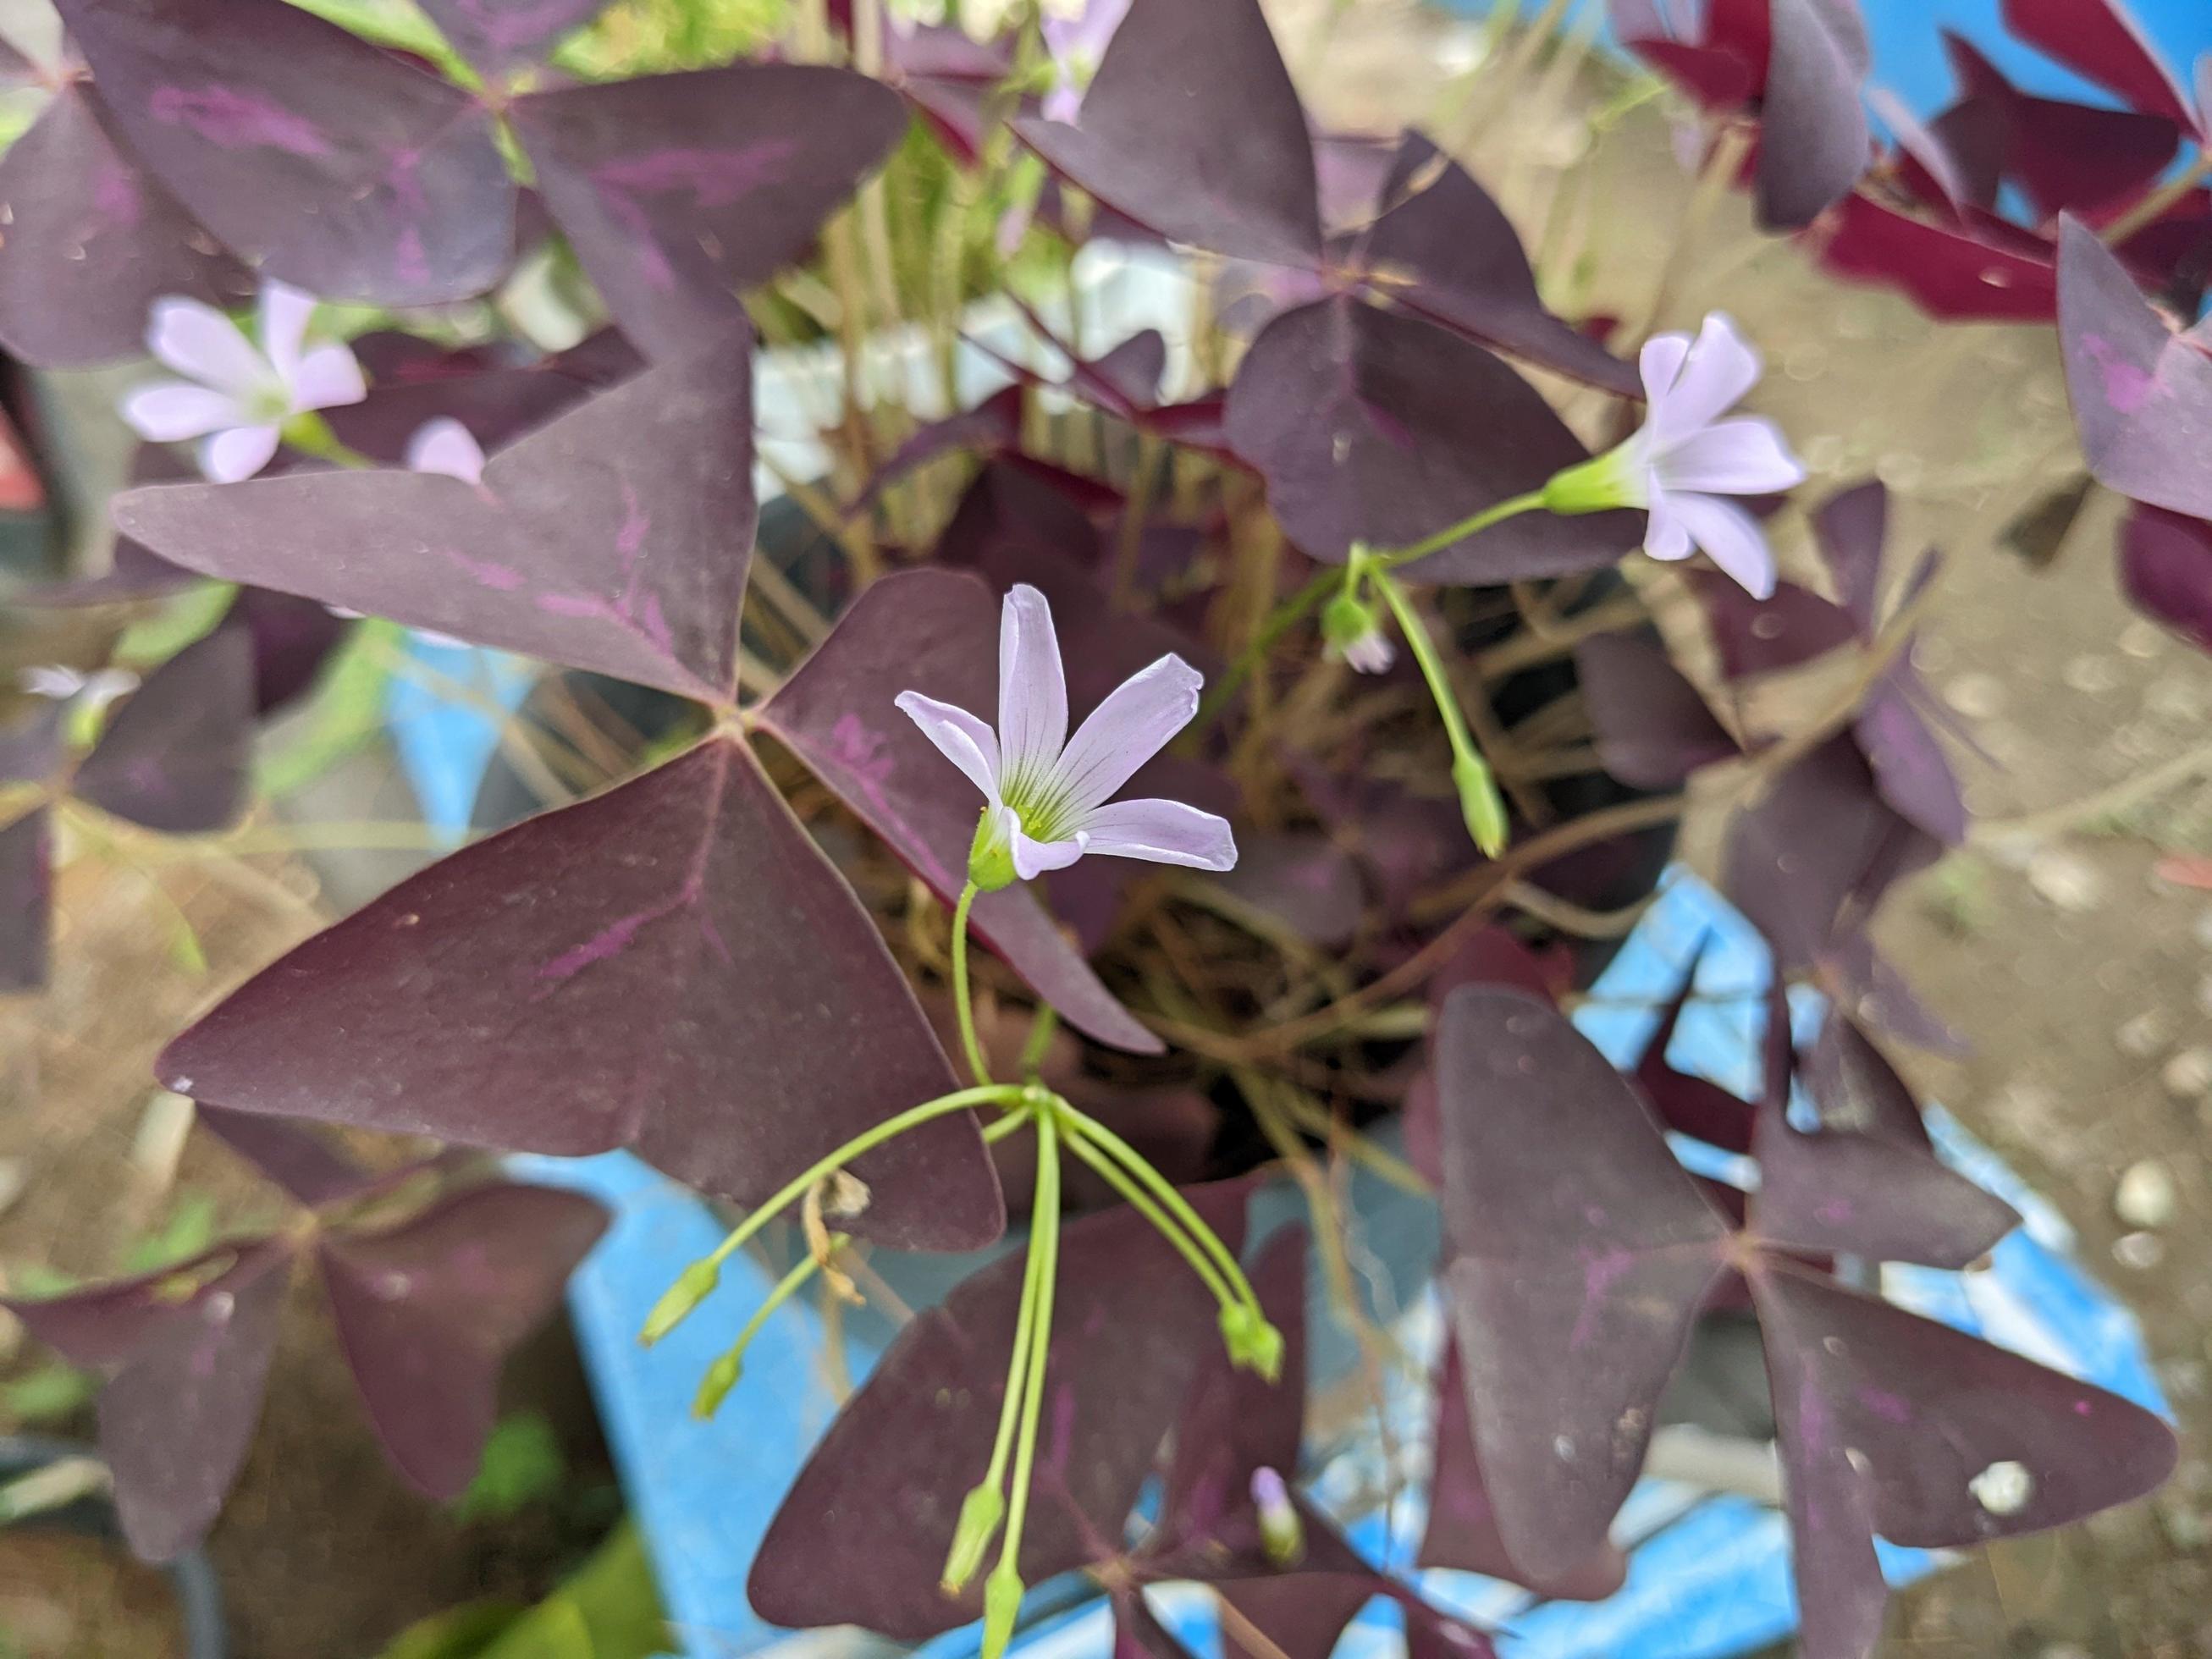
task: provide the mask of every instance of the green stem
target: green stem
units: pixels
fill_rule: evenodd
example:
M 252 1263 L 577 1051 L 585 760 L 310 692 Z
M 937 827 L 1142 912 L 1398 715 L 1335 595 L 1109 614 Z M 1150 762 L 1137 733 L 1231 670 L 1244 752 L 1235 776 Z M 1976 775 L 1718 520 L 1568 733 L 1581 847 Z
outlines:
M 292 416 L 283 426 L 282 434 L 284 443 L 305 454 L 354 470 L 373 470 L 380 464 L 341 442 L 321 414 L 311 411 Z
M 1068 1137 L 1068 1149 L 1109 1184 L 1132 1208 L 1151 1224 L 1186 1260 L 1218 1303 L 1229 1306 L 1240 1299 L 1202 1249 L 1111 1158 L 1077 1134 Z
M 1192 723 L 1193 730 L 1202 729 L 1223 709 L 1274 645 L 1299 621 L 1321 604 L 1340 578 L 1334 570 L 1324 570 L 1271 613 L 1255 636 L 1204 696 Z
M 1511 517 L 1544 507 L 1544 492 L 1538 490 L 1506 499 L 1406 547 L 1394 550 L 1369 550 L 1367 556 L 1378 568 L 1385 570 L 1413 562 Z
M 1505 811 L 1489 768 L 1474 743 L 1455 691 L 1433 640 L 1400 583 L 1370 557 L 1371 580 L 1389 606 L 1422 673 L 1439 711 L 1454 757 L 1453 773 L 1467 826 L 1479 848 L 1488 856 L 1495 857 L 1504 849 L 1507 823 Z
M 1030 1121 L 1025 1114 L 1018 1112 L 1001 1118 L 984 1127 L 981 1132 L 985 1144 L 994 1144 L 1010 1136 L 1023 1127 Z
M 1025 1267 L 1001 1414 L 983 1484 L 996 1490 L 1004 1482 L 1022 1410 L 1040 1297 L 1050 1266 L 1039 1242 L 1043 1211 L 1044 1166 L 1054 1140 L 1048 1112 L 1037 1115 L 1039 1174 L 1032 1234 Z
M 960 1033 L 968 1064 L 979 1085 L 990 1086 L 991 1079 L 974 1019 L 968 960 L 969 915 L 980 890 L 975 881 L 968 882 L 957 902 L 951 926 L 951 958 L 953 981 Z
M 1036 1081 L 1043 1059 L 1058 1024 L 1058 1013 L 1050 1005 L 1041 1003 L 1036 1011 L 1019 1062 L 1021 1073 L 1025 1079 Z
M 775 1285 L 747 1321 L 731 1346 L 709 1368 L 702 1381 L 693 1413 L 702 1419 L 710 1417 L 740 1376 L 744 1353 L 772 1315 L 805 1285 L 823 1264 L 811 1250 Z M 832 1234 L 830 1241 L 832 1251 L 847 1243 L 847 1236 Z
M 1239 1301 L 1258 1311 L 1260 1302 L 1238 1260 L 1184 1197 L 1145 1157 L 1109 1128 L 1063 1101 L 1058 1110 L 1071 1141 L 1086 1141 L 1112 1158 L 1152 1193 L 1159 1203 L 1181 1223 L 1194 1240 L 1212 1258 Z
M 1059 1244 L 1060 1188 L 1057 1102 L 1038 1113 L 1038 1171 L 1030 1247 L 1033 1263 L 1041 1261 L 1028 1340 L 1029 1346 L 1007 1511 L 998 1564 L 987 1590 L 987 1620 L 981 1659 L 1000 1659 L 1011 1637 L 1012 1620 L 1020 1595 L 1018 1558 L 1030 1492 L 1052 1328 Z

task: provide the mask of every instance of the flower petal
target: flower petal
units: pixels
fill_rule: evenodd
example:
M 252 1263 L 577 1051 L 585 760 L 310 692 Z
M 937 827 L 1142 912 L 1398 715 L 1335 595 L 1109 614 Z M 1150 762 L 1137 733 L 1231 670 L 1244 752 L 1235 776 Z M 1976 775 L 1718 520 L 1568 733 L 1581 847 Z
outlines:
M 410 438 L 404 459 L 408 470 L 456 477 L 472 484 L 480 483 L 485 459 L 482 448 L 465 425 L 450 416 L 439 416 L 424 422 Z M 975 723 L 988 735 L 988 728 L 977 720 Z M 975 719 L 961 711 L 964 719 Z M 992 749 L 995 750 L 995 738 L 992 738 Z
M 1752 515 L 1725 498 L 1680 492 L 1668 497 L 1668 505 L 1696 544 L 1713 560 L 1714 563 L 1757 599 L 1771 598 L 1776 581 L 1774 561 L 1762 530 Z
M 915 721 L 926 737 L 994 804 L 1002 799 L 999 783 L 1000 759 L 999 740 L 987 722 L 965 710 L 910 690 L 901 693 L 895 700 L 896 706 Z
M 308 351 L 298 366 L 291 385 L 291 402 L 295 410 L 306 411 L 361 403 L 367 396 L 367 389 L 361 368 L 349 346 L 331 343 Z
M 123 419 L 141 438 L 157 442 L 170 442 L 201 437 L 210 433 L 240 424 L 246 417 L 236 399 L 225 392 L 196 384 L 172 380 L 138 387 L 126 395 L 120 410 Z
M 1141 799 L 1113 803 L 1096 810 L 1082 824 L 1089 854 L 1126 857 L 1215 871 L 1227 871 L 1235 866 L 1237 855 L 1231 828 L 1224 818 L 1177 801 L 1161 799 Z
M 1687 526 L 1675 511 L 1672 500 L 1664 495 L 1655 495 L 1649 502 L 1646 533 L 1644 544 L 1646 554 L 1656 560 L 1674 562 L 1687 558 L 1693 550 Z
M 1048 842 L 1037 841 L 1018 829 L 1012 837 L 1012 859 L 1017 875 L 1025 882 L 1045 872 L 1063 868 L 1075 862 L 1088 849 L 1088 837 L 1080 832 L 1069 838 Z
M 259 295 L 258 327 L 261 349 L 281 384 L 289 390 L 296 389 L 302 364 L 302 350 L 308 326 L 317 303 L 314 296 L 282 282 L 265 279 Z
M 274 377 L 268 362 L 228 317 L 212 307 L 197 300 L 171 297 L 155 301 L 146 342 L 152 355 L 170 369 L 194 381 L 241 396 L 266 388 Z
M 1661 489 L 1710 494 L 1760 495 L 1791 489 L 1804 481 L 1807 471 L 1790 450 L 1779 429 L 1771 422 L 1758 416 L 1741 416 L 1705 426 L 1657 453 L 1652 464 Z
M 206 438 L 200 446 L 198 458 L 203 475 L 213 483 L 240 482 L 258 473 L 275 455 L 280 438 L 279 428 L 273 425 L 250 425 L 228 428 Z
M 997 726 L 1001 755 L 1000 776 L 1007 795 L 1039 787 L 1059 757 L 1066 738 L 1067 700 L 1060 654 L 1048 603 L 1036 587 L 1019 583 L 1010 589 L 1003 603 L 1000 649 L 1000 699 Z
M 1691 348 L 1690 336 L 1676 333 L 1656 335 L 1646 342 L 1639 356 L 1639 371 L 1651 419 L 1655 419 L 1660 408 L 1672 392 Z
M 1199 706 L 1203 677 L 1179 656 L 1169 653 L 1122 683 L 1097 706 L 1066 744 L 1053 777 L 1052 798 L 1079 817 L 1108 800 L 1192 720 Z
M 1672 444 L 1718 418 L 1745 395 L 1760 377 L 1761 359 L 1723 313 L 1709 313 L 1669 392 L 1650 416 L 1650 424 L 1662 445 Z

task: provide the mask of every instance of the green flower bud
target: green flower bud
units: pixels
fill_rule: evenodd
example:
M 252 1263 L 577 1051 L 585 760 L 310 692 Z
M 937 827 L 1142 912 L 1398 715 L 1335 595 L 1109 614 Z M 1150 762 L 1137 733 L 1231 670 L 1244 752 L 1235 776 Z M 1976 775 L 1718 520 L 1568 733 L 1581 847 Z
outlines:
M 1280 1333 L 1256 1309 L 1243 1302 L 1235 1302 L 1221 1307 L 1218 1322 L 1228 1352 L 1235 1366 L 1254 1372 L 1272 1384 L 1279 1379 L 1284 1357 L 1284 1340 Z
M 1270 1562 L 1279 1568 L 1294 1567 L 1304 1556 L 1304 1547 L 1302 1522 L 1282 1475 L 1272 1467 L 1262 1466 L 1254 1470 L 1249 1486 L 1258 1518 L 1263 1550 Z
M 1006 1507 L 1004 1494 L 995 1483 L 985 1483 L 970 1489 L 964 1498 L 941 1579 L 941 1587 L 947 1595 L 957 1595 L 975 1574 L 989 1544 L 1000 1525 Z
M 1506 810 L 1489 768 L 1474 757 L 1462 757 L 1455 760 L 1452 772 L 1464 819 L 1472 837 L 1486 857 L 1497 857 L 1504 848 L 1509 836 Z
M 719 1357 L 710 1364 L 701 1382 L 693 1407 L 693 1416 L 702 1420 L 712 1417 L 742 1375 L 742 1350 L 733 1348 Z
M 984 1600 L 985 1610 L 981 1659 L 1001 1659 L 1011 1642 L 1025 1589 L 1012 1561 L 1003 1559 L 985 1581 Z
M 686 1268 L 653 1308 L 641 1332 L 641 1341 L 648 1346 L 660 1340 L 685 1318 L 719 1285 L 719 1267 L 714 1261 L 703 1259 Z
M 1013 862 L 1012 839 L 1004 828 L 1001 813 L 988 805 L 981 816 L 969 853 L 968 878 L 981 892 L 992 892 L 1012 884 L 1018 878 Z

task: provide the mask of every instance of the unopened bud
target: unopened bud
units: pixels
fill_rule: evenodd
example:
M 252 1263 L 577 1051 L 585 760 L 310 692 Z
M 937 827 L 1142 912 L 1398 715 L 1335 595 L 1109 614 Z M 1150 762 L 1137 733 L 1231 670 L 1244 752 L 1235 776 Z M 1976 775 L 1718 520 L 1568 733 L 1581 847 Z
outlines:
M 1465 823 L 1480 850 L 1487 857 L 1497 857 L 1505 848 L 1508 834 L 1507 813 L 1490 769 L 1477 757 L 1464 756 L 1455 760 L 1452 770 Z
M 743 1368 L 741 1349 L 734 1348 L 714 1359 L 702 1377 L 693 1407 L 693 1416 L 701 1419 L 710 1419 L 741 1377 Z
M 1280 1333 L 1254 1307 L 1242 1301 L 1224 1305 L 1218 1316 L 1218 1325 L 1232 1364 L 1256 1374 L 1272 1384 L 1279 1379 L 1284 1357 L 1284 1340 Z
M 1001 1659 L 1011 1643 L 1025 1588 L 1011 1560 L 1002 1560 L 985 1581 L 984 1601 L 985 1608 L 981 1659 Z
M 1282 1475 L 1272 1467 L 1261 1466 L 1253 1471 L 1249 1486 L 1258 1518 L 1263 1550 L 1270 1562 L 1280 1568 L 1292 1567 L 1304 1557 L 1304 1542 L 1301 1521 Z
M 972 1578 L 1004 1516 L 1006 1500 L 997 1483 L 986 1482 L 970 1490 L 963 1499 L 956 1530 L 941 1578 L 941 1587 L 947 1595 L 957 1595 Z
M 702 1259 L 686 1268 L 659 1299 L 648 1316 L 641 1332 L 641 1341 L 649 1346 L 661 1339 L 685 1318 L 719 1284 L 719 1265 L 711 1260 Z
M 1333 599 L 1322 612 L 1322 627 L 1325 647 L 1329 655 L 1341 659 L 1358 672 L 1376 675 L 1388 671 L 1395 659 L 1395 649 L 1382 630 L 1380 617 L 1373 607 L 1348 592 Z

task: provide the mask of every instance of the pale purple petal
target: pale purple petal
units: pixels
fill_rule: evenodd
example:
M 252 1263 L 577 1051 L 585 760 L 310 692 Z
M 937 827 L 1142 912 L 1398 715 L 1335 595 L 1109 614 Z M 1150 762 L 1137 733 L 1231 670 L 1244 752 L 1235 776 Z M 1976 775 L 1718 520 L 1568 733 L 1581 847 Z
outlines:
M 404 464 L 410 471 L 453 477 L 472 484 L 480 483 L 485 459 L 482 448 L 465 425 L 450 416 L 438 416 L 422 424 L 410 437 L 404 455 Z
M 1762 361 L 1723 313 L 1709 313 L 1671 388 L 1650 417 L 1650 426 L 1662 444 L 1671 443 L 1718 418 L 1744 396 L 1759 380 Z
M 1203 677 L 1177 655 L 1169 654 L 1152 663 L 1109 693 L 1069 740 L 1054 772 L 1054 798 L 1066 800 L 1067 809 L 1080 816 L 1107 800 L 1190 722 L 1199 706 Z
M 1648 418 L 1653 418 L 1673 390 L 1691 347 L 1690 337 L 1682 333 L 1656 335 L 1644 343 L 1639 356 L 1639 371 L 1649 409 Z
M 120 410 L 123 419 L 140 437 L 154 442 L 171 442 L 202 437 L 210 433 L 237 426 L 247 418 L 236 399 L 227 392 L 199 385 L 183 382 L 162 382 L 137 388 L 125 396 Z
M 1663 495 L 1655 495 L 1649 503 L 1647 528 L 1644 544 L 1646 554 L 1654 559 L 1671 562 L 1687 558 L 1693 550 L 1688 527 L 1674 509 L 1674 501 Z
M 1084 820 L 1082 829 L 1090 854 L 1120 856 L 1215 871 L 1227 871 L 1236 865 L 1237 852 L 1231 825 L 1221 817 L 1180 802 L 1159 798 L 1120 801 L 1097 809 Z
M 1770 421 L 1754 416 L 1722 421 L 1692 432 L 1656 453 L 1653 464 L 1660 489 L 1711 494 L 1760 495 L 1784 491 L 1805 481 L 1806 470 L 1789 449 L 1780 430 Z
M 273 459 L 279 443 L 280 429 L 275 425 L 240 426 L 219 432 L 204 440 L 198 455 L 204 477 L 213 483 L 234 483 L 254 477 Z
M 198 300 L 171 297 L 155 301 L 146 342 L 152 355 L 166 367 L 191 380 L 240 396 L 264 390 L 275 380 L 269 363 L 226 315 Z
M 994 804 L 1000 800 L 999 740 L 987 722 L 966 710 L 909 690 L 895 698 L 896 706 L 915 723 L 926 737 Z
M 1017 875 L 1026 882 L 1046 872 L 1066 867 L 1081 857 L 1089 848 L 1088 837 L 1080 832 L 1071 837 L 1049 842 L 1039 842 L 1018 829 L 1012 836 L 1012 858 Z
M 1761 527 L 1750 514 L 1724 498 L 1684 492 L 1668 497 L 1668 504 L 1696 544 L 1728 574 L 1755 599 L 1771 598 L 1776 581 L 1774 562 Z
M 1070 16 L 1047 6 L 1040 25 L 1046 48 L 1054 67 L 1056 82 L 1043 100 L 1041 110 L 1046 119 L 1072 124 L 1079 118 L 1083 91 L 1130 8 L 1131 0 L 1085 0 L 1079 11 Z
M 299 363 L 291 383 L 291 404 L 297 412 L 357 404 L 367 397 L 367 388 L 359 364 L 348 345 L 330 343 L 308 351 Z
M 309 323 L 317 303 L 313 296 L 282 282 L 266 279 L 260 292 L 258 311 L 258 328 L 262 351 L 282 385 L 296 391 L 302 363 L 302 350 Z M 298 404 L 302 408 L 319 405 Z
M 1057 761 L 1067 735 L 1067 700 L 1060 655 L 1048 602 L 1036 587 L 1019 583 L 1009 591 L 1003 604 L 1000 650 L 1000 700 L 997 725 L 1002 762 L 1000 776 L 1010 795 L 1039 784 Z

